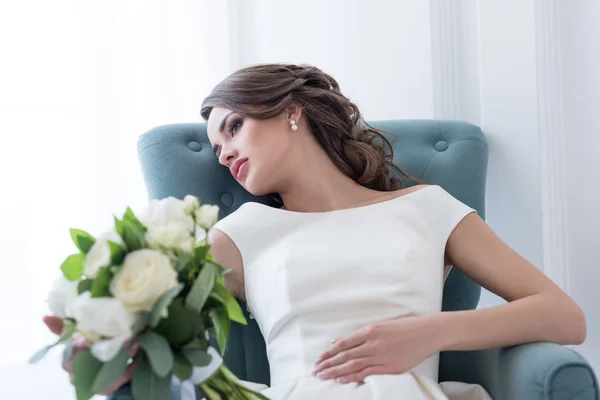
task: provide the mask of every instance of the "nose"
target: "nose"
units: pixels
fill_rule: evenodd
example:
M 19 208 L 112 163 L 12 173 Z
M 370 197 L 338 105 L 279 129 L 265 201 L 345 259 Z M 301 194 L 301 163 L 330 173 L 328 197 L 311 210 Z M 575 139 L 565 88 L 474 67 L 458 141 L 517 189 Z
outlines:
M 237 153 L 234 149 L 230 148 L 223 147 L 219 156 L 219 162 L 223 165 L 229 167 L 230 167 L 234 160 L 236 159 Z

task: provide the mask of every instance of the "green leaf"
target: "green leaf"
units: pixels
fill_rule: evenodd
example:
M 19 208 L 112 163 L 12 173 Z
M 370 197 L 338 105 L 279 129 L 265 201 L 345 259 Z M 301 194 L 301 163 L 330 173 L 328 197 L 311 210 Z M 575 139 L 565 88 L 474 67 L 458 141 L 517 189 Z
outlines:
M 186 307 L 196 311 L 201 312 L 212 290 L 215 280 L 216 273 L 214 264 L 210 263 L 206 263 L 194 283 L 185 301 Z
M 77 352 L 72 364 L 73 383 L 75 387 L 77 396 L 77 400 L 88 400 L 95 394 L 92 389 L 92 386 L 102 366 L 102 362 L 93 357 L 90 350 L 86 349 Z
M 174 348 L 178 348 L 184 345 L 193 339 L 197 326 L 202 322 L 199 314 L 184 307 L 183 302 L 181 298 L 175 298 L 168 308 L 168 316 L 160 320 L 154 331 L 164 337 Z
M 71 237 L 74 243 L 81 252 L 87 254 L 95 242 L 95 239 L 88 233 L 84 231 L 77 229 L 71 228 L 70 233 Z
M 131 386 L 133 396 L 135 400 L 163 400 L 168 399 L 170 394 L 171 378 L 170 374 L 164 377 L 160 377 L 154 373 L 147 360 L 143 359 L 139 366 L 135 370 Z
M 235 297 L 228 292 L 226 288 L 219 283 L 214 285 L 211 296 L 223 304 L 225 307 L 230 320 L 237 322 L 241 324 L 246 325 L 247 323 L 242 310 L 238 302 Z
M 140 313 L 140 314 L 133 327 L 133 336 L 135 336 L 142 332 L 146 327 L 148 323 L 150 316 L 150 312 L 144 311 Z
M 141 249 L 146 246 L 144 231 L 138 226 L 134 223 L 125 219 L 123 222 L 123 233 L 122 238 L 129 251 L 133 251 Z
M 49 345 L 46 346 L 34 353 L 34 355 L 28 360 L 29 364 L 34 364 L 42 360 L 46 355 L 49 351 L 51 349 L 55 346 L 61 342 L 56 342 L 56 343 Z
M 138 341 L 140 345 L 144 350 L 155 373 L 161 378 L 167 376 L 171 371 L 173 367 L 173 354 L 167 339 L 152 331 L 147 331 L 138 338 Z
M 145 231 L 145 227 L 138 219 L 135 215 L 133 211 L 128 207 L 125 212 L 122 219 L 124 221 L 130 222 L 139 228 L 143 231 Z
M 63 321 L 63 327 L 59 337 L 59 342 L 64 342 L 70 339 L 73 334 L 76 330 L 76 323 L 72 320 L 67 319 Z
M 210 311 L 209 314 L 213 324 L 215 331 L 217 341 L 221 354 L 225 354 L 230 327 L 230 320 L 225 309 L 221 306 Z
M 181 353 L 176 353 L 174 356 L 173 372 L 182 382 L 190 378 L 192 374 L 192 365 L 188 359 Z
M 93 279 L 82 279 L 78 284 L 78 294 L 80 294 L 86 291 L 90 291 L 92 287 L 94 282 Z
M 123 237 L 124 231 L 124 223 L 116 217 L 114 217 L 115 229 L 119 236 Z
M 92 385 L 91 389 L 93 393 L 98 393 L 108 388 L 118 380 L 128 367 L 129 351 L 122 347 L 115 357 L 111 360 L 103 364 L 98 373 Z
M 200 265 L 204 262 L 210 248 L 210 245 L 204 245 L 200 246 L 196 246 L 194 250 L 195 251 L 194 258 L 196 265 Z
M 62 353 L 62 363 L 65 364 L 69 361 L 70 361 L 72 357 L 74 352 L 73 349 L 73 343 L 72 339 L 68 339 L 65 343 L 65 346 Z
M 120 245 L 112 241 L 108 241 L 108 245 L 111 253 L 111 264 L 116 265 L 120 265 L 124 259 L 124 258 L 126 254 L 126 250 Z
M 93 281 L 91 289 L 91 297 L 112 297 L 109 289 L 110 283 L 112 276 L 110 269 L 111 268 L 107 266 L 99 269 L 96 277 Z
M 81 278 L 83 274 L 83 265 L 86 255 L 83 253 L 79 253 L 77 254 L 73 254 L 67 257 L 63 263 L 60 268 L 66 278 L 71 281 L 75 281 Z
M 178 258 L 176 268 L 175 266 L 176 271 L 180 272 L 184 270 L 190 266 L 192 262 L 193 258 L 191 254 L 184 252 L 180 254 Z
M 207 366 L 211 362 L 212 358 L 206 351 L 196 347 L 185 347 L 181 350 L 184 357 L 194 366 L 202 367 Z
M 176 296 L 180 293 L 184 286 L 183 284 L 179 283 L 161 296 L 157 301 L 152 311 L 148 322 L 151 327 L 156 327 L 160 321 L 163 316 L 168 316 L 168 308 L 171 303 Z

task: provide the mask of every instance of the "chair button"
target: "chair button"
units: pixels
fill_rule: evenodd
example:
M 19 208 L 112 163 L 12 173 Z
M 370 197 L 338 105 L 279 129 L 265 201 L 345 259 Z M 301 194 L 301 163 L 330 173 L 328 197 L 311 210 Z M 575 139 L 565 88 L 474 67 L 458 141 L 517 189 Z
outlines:
M 443 141 L 438 141 L 434 146 L 437 151 L 442 152 L 448 149 L 449 145 L 448 142 L 441 140 Z
M 221 196 L 221 202 L 226 206 L 231 206 L 233 203 L 233 199 L 234 201 L 233 195 L 230 193 L 223 193 Z
M 202 145 L 198 142 L 194 141 L 190 141 L 188 144 L 189 149 L 195 152 L 197 152 L 201 151 L 202 147 Z

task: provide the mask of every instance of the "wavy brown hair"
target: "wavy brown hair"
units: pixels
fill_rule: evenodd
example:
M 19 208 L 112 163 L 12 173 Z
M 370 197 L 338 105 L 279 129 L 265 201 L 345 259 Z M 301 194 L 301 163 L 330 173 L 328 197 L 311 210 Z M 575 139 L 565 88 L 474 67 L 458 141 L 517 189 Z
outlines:
M 335 79 L 314 66 L 279 64 L 263 64 L 244 68 L 235 72 L 218 84 L 203 102 L 201 110 L 202 117 L 207 121 L 213 107 L 225 107 L 242 115 L 261 120 L 275 117 L 288 110 L 294 103 L 300 105 L 309 124 L 311 132 L 339 170 L 359 184 L 368 188 L 381 191 L 390 191 L 399 189 L 405 186 L 402 179 L 414 180 L 393 164 L 393 148 L 382 132 L 368 125 L 363 118 L 357 106 L 341 93 L 339 85 Z

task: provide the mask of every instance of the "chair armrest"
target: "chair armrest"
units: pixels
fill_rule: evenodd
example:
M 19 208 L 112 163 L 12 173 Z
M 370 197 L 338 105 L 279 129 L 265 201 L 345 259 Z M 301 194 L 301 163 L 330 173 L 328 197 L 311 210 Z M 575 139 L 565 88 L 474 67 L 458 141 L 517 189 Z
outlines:
M 439 374 L 446 380 L 481 384 L 495 400 L 599 400 L 600 394 L 597 380 L 592 369 L 585 359 L 573 350 L 556 344 L 544 342 L 497 349 L 463 352 L 448 352 L 444 354 L 443 367 Z

